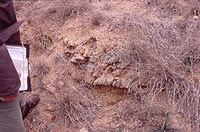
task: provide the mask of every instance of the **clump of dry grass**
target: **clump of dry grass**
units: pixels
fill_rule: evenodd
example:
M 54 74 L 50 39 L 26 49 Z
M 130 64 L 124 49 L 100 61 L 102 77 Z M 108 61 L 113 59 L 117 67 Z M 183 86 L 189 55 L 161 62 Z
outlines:
M 200 114 L 200 106 L 199 102 L 200 98 L 199 75 L 199 61 L 200 49 L 199 42 L 198 38 L 200 37 L 199 26 L 199 21 L 188 18 L 182 17 L 186 20 L 181 20 L 173 21 L 166 19 L 159 21 L 152 20 L 146 16 L 139 16 L 132 14 L 126 13 L 108 21 L 109 25 L 109 30 L 114 32 L 121 36 L 126 46 L 125 54 L 122 54 L 121 57 L 123 60 L 123 56 L 127 56 L 132 57 L 131 62 L 132 68 L 137 70 L 137 76 L 139 79 L 131 85 L 133 90 L 136 98 L 137 97 L 141 99 L 138 99 L 144 103 L 150 98 L 146 98 L 150 97 L 152 101 L 164 93 L 167 96 L 168 102 L 171 106 L 176 106 L 179 112 L 183 114 L 185 120 L 190 121 L 191 125 L 191 129 L 194 131 L 199 130 L 200 124 L 199 120 Z M 140 85 L 142 80 L 143 84 L 144 85 Z
M 40 61 L 40 62 L 33 66 L 33 68 L 32 72 L 33 76 L 44 76 L 44 75 L 48 74 L 48 73 L 50 70 L 49 66 L 44 62 Z
M 85 13 L 89 13 L 92 12 L 93 8 L 93 7 L 89 1 L 88 0 L 84 1 L 79 0 L 75 1 L 67 0 L 62 0 L 60 1 L 53 1 L 51 2 L 52 6 L 43 11 L 42 18 L 43 19 L 51 21 L 53 20 L 58 22 L 62 24 L 69 18 L 78 17 L 85 14 Z
M 43 81 L 45 80 L 43 80 L 48 73 L 49 73 L 50 69 L 50 68 L 45 62 L 41 61 L 39 61 L 39 62 L 31 67 L 32 69 L 32 71 L 31 76 L 35 78 L 34 80 L 36 81 L 38 88 L 40 88 L 40 90 L 46 90 L 44 89 L 45 85 L 44 87 L 44 83 Z
M 192 16 L 198 16 L 199 14 L 199 8 L 200 2 L 197 0 L 186 0 L 188 1 L 180 0 L 176 1 L 170 0 L 141 0 L 143 1 L 138 1 L 138 6 L 141 6 L 150 7 L 148 12 L 153 12 L 151 11 L 158 13 L 156 14 L 158 17 L 165 18 L 171 18 L 179 16 L 183 16 L 187 18 Z
M 149 130 L 147 131 L 154 132 L 172 132 L 170 131 L 174 132 L 178 132 L 178 130 L 172 127 L 170 123 L 170 115 L 173 114 L 161 107 L 146 105 L 148 106 L 143 105 L 145 106 L 138 108 L 140 109 L 138 115 L 137 115 L 139 120 L 143 123 L 144 126 L 151 126 Z
M 59 106 L 60 108 L 60 118 L 63 119 L 65 125 L 68 126 L 72 124 L 75 127 L 77 127 L 78 124 L 82 124 L 80 123 L 85 120 L 85 118 L 88 113 L 86 109 L 85 108 L 85 107 L 81 102 L 73 100 L 68 97 L 66 97 L 61 101 L 60 102 Z
M 40 50 L 44 51 L 48 49 L 50 45 L 51 46 L 53 44 L 53 40 L 52 37 L 46 32 L 41 30 L 34 36 L 33 37 L 34 42 L 35 42 L 33 46 L 36 50 Z
M 99 12 L 95 12 L 95 14 L 94 12 L 91 18 L 91 22 L 92 26 L 100 26 L 102 23 L 103 18 L 104 19 L 103 15 Z
M 86 124 L 89 129 L 93 129 L 91 126 L 90 121 L 95 117 L 94 112 L 96 108 L 95 103 L 92 101 L 85 95 L 79 90 L 75 87 L 70 84 L 69 84 L 67 88 L 61 90 L 62 94 L 60 99 L 57 103 L 57 109 L 59 121 L 62 121 L 63 123 L 64 129 L 71 125 L 74 127 L 78 128 L 80 125 L 85 124 Z

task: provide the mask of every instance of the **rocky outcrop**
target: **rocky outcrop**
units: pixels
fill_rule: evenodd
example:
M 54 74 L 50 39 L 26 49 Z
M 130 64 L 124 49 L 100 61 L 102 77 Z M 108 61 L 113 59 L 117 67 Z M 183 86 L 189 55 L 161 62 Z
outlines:
M 85 73 L 83 77 L 78 79 L 78 81 L 84 81 L 84 82 L 94 86 L 102 85 L 130 89 L 136 85 L 136 81 L 139 79 L 137 75 L 137 72 L 133 66 L 132 57 L 130 53 L 125 52 L 125 48 L 123 52 L 119 50 L 123 50 L 122 47 L 117 46 L 112 49 L 113 50 L 107 51 L 106 51 L 105 47 L 99 45 L 98 41 L 94 36 L 86 41 L 80 44 L 75 44 L 71 42 L 66 38 L 64 38 L 65 53 L 65 57 L 67 57 L 70 61 L 70 67 L 75 67 L 82 71 Z M 72 69 L 70 72 L 74 72 Z M 75 73 L 73 74 L 77 74 L 79 73 Z M 78 78 L 74 78 L 75 80 Z

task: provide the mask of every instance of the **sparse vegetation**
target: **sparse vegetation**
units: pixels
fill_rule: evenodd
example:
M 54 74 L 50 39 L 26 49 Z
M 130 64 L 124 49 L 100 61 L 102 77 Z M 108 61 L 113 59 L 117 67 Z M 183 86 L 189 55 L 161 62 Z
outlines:
M 34 48 L 34 49 L 43 51 L 44 53 L 45 50 L 49 50 L 47 49 L 52 45 L 53 41 L 51 37 L 44 31 L 41 30 L 39 31 L 34 35 L 36 36 L 33 36 L 33 41 L 35 42 L 33 46 Z
M 101 0 L 72 1 L 68 0 L 60 1 L 48 1 L 50 5 L 46 5 L 45 1 L 36 1 L 41 4 L 41 8 L 38 3 L 32 8 L 40 11 L 39 15 L 34 14 L 36 19 L 28 19 L 32 22 L 27 23 L 31 28 L 26 30 L 30 36 L 29 41 L 35 51 L 31 55 L 38 54 L 38 49 L 44 53 L 37 57 L 49 58 L 43 65 L 38 64 L 34 66 L 33 74 L 38 74 L 42 83 L 41 87 L 52 85 L 58 89 L 58 95 L 54 94 L 57 108 L 56 111 L 57 121 L 62 122 L 66 132 L 70 124 L 79 129 L 85 126 L 93 131 L 132 130 L 158 132 L 184 131 L 198 132 L 200 125 L 200 91 L 199 87 L 200 73 L 200 55 L 199 36 L 200 38 L 199 4 L 199 0 L 145 0 L 139 1 L 127 0 L 123 1 Z M 107 96 L 107 94 L 97 94 L 95 88 L 102 87 L 111 88 L 107 92 L 114 98 L 120 98 L 111 90 L 114 88 L 118 91 L 125 89 L 127 94 L 123 99 L 116 99 L 117 103 L 110 104 L 105 108 L 101 106 L 101 99 L 106 102 L 106 99 L 100 96 Z M 176 116 L 180 116 L 180 120 L 174 125 L 172 120 L 175 120 Z M 58 87 L 58 80 L 62 80 L 65 85 Z M 125 98 L 130 98 L 136 102 L 127 103 Z M 61 44 L 66 36 L 69 43 Z M 43 76 L 46 76 L 50 71 L 50 77 L 44 80 Z M 125 109 L 123 103 L 129 104 Z M 31 61 L 38 60 L 34 56 Z M 77 84 L 77 88 L 69 83 Z M 35 87 L 41 86 L 38 82 Z M 90 93 L 92 95 L 90 100 L 89 98 Z M 81 84 L 83 88 L 78 88 Z M 55 67 L 50 69 L 49 66 Z
M 63 121 L 63 125 L 65 130 L 67 129 L 67 127 L 72 125 L 75 127 L 77 127 L 83 123 L 86 123 L 88 128 L 92 130 L 94 130 L 92 129 L 90 121 L 95 118 L 94 112 L 96 107 L 93 101 L 85 96 L 75 87 L 70 84 L 62 91 L 61 90 L 62 94 L 59 101 L 57 103 L 58 106 L 57 109 L 58 118 L 56 119 Z

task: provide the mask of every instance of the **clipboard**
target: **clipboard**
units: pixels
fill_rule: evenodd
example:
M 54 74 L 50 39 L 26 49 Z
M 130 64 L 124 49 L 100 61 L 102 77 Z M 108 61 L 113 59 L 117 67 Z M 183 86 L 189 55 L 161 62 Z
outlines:
M 28 44 L 24 44 L 23 46 L 17 45 L 8 45 L 6 46 L 7 48 L 14 65 L 18 73 L 21 73 L 20 82 L 21 80 L 21 86 L 19 90 L 20 92 L 25 91 L 31 91 L 31 82 L 29 74 L 29 49 L 30 49 Z

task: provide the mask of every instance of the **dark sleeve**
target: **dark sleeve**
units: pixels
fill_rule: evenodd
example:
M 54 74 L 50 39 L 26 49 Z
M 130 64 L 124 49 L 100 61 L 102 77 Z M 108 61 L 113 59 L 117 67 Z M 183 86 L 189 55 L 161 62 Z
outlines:
M 19 32 L 17 32 L 19 27 L 22 24 L 17 22 L 13 6 L 12 0 L 0 0 L 0 97 L 3 97 L 16 94 L 18 92 L 20 85 L 20 81 L 17 72 L 11 59 L 5 44 L 12 44 L 17 43 L 15 44 L 20 44 L 20 39 Z
M 21 43 L 20 38 L 20 34 L 18 30 L 18 29 L 21 24 L 20 22 L 20 25 L 17 21 L 14 9 L 12 0 L 0 0 L 0 38 L 4 43 L 9 44 L 15 44 L 20 45 Z
M 19 79 L 18 74 L 11 59 L 5 44 L 1 44 L 3 45 L 0 45 L 0 97 L 3 97 L 11 95 L 15 95 L 19 90 L 21 84 Z

